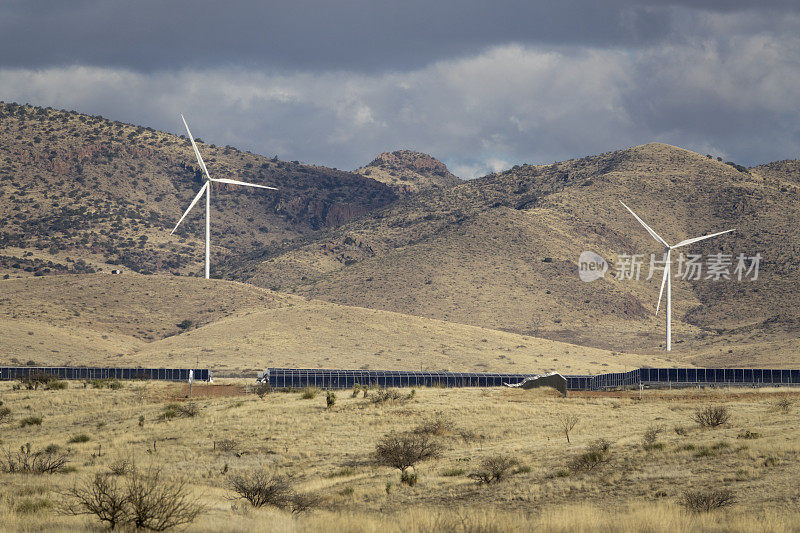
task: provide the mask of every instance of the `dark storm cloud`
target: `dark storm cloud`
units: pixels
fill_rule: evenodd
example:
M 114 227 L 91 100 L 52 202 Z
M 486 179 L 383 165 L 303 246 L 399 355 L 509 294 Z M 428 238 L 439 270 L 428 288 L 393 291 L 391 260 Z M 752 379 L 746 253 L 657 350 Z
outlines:
M 671 4 L 725 11 L 744 9 L 752 2 L 732 1 L 581 0 L 536 2 L 521 0 L 500 2 L 451 0 L 407 0 L 389 3 L 372 0 L 323 1 L 227 1 L 99 0 L 47 1 L 13 0 L 0 3 L 0 66 L 39 67 L 69 64 L 121 67 L 144 71 L 174 68 L 240 65 L 279 67 L 283 69 L 344 69 L 362 71 L 415 69 L 440 59 L 476 53 L 489 46 L 506 43 L 602 46 L 638 46 L 663 40 L 674 33 Z M 792 9 L 792 2 L 776 0 L 757 4 L 762 12 L 769 4 L 778 9 Z
M 182 134 L 178 112 L 186 113 L 194 133 L 211 143 L 232 145 L 263 154 L 352 169 L 369 161 L 380 151 L 410 147 L 443 159 L 458 176 L 473 177 L 524 162 L 549 162 L 655 141 L 666 142 L 749 165 L 799 156 L 800 127 L 800 3 L 777 0 L 756 4 L 737 0 L 579 0 L 568 2 L 470 2 L 409 0 L 391 3 L 355 0 L 335 2 L 193 2 L 76 0 L 72 2 L 0 2 L 0 99 L 66 108 Z

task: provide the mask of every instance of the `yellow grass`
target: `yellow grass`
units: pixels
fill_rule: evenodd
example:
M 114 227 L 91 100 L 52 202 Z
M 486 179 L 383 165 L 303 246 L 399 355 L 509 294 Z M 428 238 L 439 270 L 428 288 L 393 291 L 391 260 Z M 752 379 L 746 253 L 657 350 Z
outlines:
M 335 407 L 326 410 L 324 395 L 304 400 L 297 393 L 247 394 L 218 397 L 220 386 L 196 385 L 193 398 L 201 408 L 198 417 L 158 421 L 168 401 L 186 401 L 186 384 L 126 383 L 121 390 L 99 390 L 73 383 L 64 391 L 12 391 L 10 383 L 1 383 L 0 396 L 15 418 L 2 426 L 2 446 L 11 450 L 29 441 L 35 449 L 54 443 L 70 449 L 73 473 L 48 476 L 0 475 L 0 519 L 7 530 L 68 530 L 92 525 L 91 519 L 57 514 L 63 491 L 123 458 L 142 466 L 158 465 L 172 478 L 184 478 L 207 510 L 190 530 L 239 531 L 531 531 L 792 531 L 798 520 L 795 504 L 800 430 L 794 422 L 797 413 L 783 414 L 773 406 L 783 396 L 799 399 L 793 391 L 647 391 L 640 402 L 634 393 L 561 397 L 551 391 L 524 391 L 504 389 L 422 389 L 408 402 L 378 406 L 339 390 Z M 399 471 L 373 465 L 371 458 L 376 442 L 388 432 L 410 430 L 437 417 L 451 421 L 452 429 L 437 437 L 443 447 L 442 457 L 416 465 L 419 482 L 414 488 L 399 484 Z M 230 473 L 265 467 L 292 477 L 296 490 L 320 495 L 320 508 L 298 516 L 272 508 L 252 509 L 241 501 L 231 501 L 226 479 Z M 724 488 L 735 490 L 738 502 L 728 510 L 702 515 L 689 514 L 678 504 L 685 489 Z M 467 476 L 485 457 L 499 453 L 515 457 L 528 468 L 497 485 L 479 486 Z M 569 459 L 599 437 L 612 441 L 611 461 L 594 472 L 559 477 Z M 700 429 L 690 420 L 695 409 L 709 404 L 725 404 L 734 412 L 730 424 L 713 430 Z M 653 424 L 665 428 L 658 438 L 664 448 L 647 451 L 641 446 L 643 433 Z M 563 413 L 579 415 L 568 445 L 558 423 Z M 19 505 L 25 500 L 52 502 L 38 512 L 26 514 Z M 234 451 L 214 451 L 214 442 L 225 438 L 237 442 Z M 43 418 L 42 426 L 20 427 L 19 419 L 34 414 Z M 82 432 L 92 436 L 88 443 L 68 444 L 69 438 Z M 736 438 L 745 429 L 763 434 L 752 441 Z M 227 394 L 246 388 L 247 382 L 228 382 Z M 443 475 L 459 467 L 465 474 Z M 683 436 L 673 430 L 681 425 L 687 430 Z
M 184 367 L 200 364 L 222 374 L 253 373 L 268 366 L 475 371 L 540 372 L 552 370 L 575 374 L 625 370 L 644 365 L 663 366 L 671 364 L 661 356 L 620 353 L 485 328 L 384 311 L 345 306 L 282 294 L 235 282 L 159 276 L 93 274 L 77 276 L 53 276 L 0 282 L 6 296 L 0 303 L 0 364 L 32 360 L 45 365 L 76 365 Z M 195 324 L 184 332 L 176 325 L 186 318 Z

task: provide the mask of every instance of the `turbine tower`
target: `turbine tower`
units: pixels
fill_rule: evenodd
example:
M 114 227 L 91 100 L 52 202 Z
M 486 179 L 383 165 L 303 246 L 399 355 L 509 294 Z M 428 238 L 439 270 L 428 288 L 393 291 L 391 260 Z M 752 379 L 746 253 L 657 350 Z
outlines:
M 253 184 L 225 178 L 211 178 L 186 121 L 181 113 L 181 116 L 190 140 L 199 165 L 205 176 L 205 180 L 204 184 L 180 219 L 170 234 L 173 234 L 190 211 L 197 203 L 203 194 L 205 195 L 205 278 L 209 280 L 210 274 L 210 213 L 211 185 L 213 182 L 246 186 L 273 190 L 277 190 L 275 187 Z
M 673 246 L 671 246 L 651 228 L 623 202 L 619 201 L 636 219 L 647 231 L 653 238 L 665 247 L 666 253 L 664 272 L 657 305 L 656 314 L 657 316 L 662 296 L 666 284 L 666 351 L 671 351 L 671 251 L 678 248 L 710 238 L 734 231 L 735 229 L 728 230 L 708 235 L 684 240 Z

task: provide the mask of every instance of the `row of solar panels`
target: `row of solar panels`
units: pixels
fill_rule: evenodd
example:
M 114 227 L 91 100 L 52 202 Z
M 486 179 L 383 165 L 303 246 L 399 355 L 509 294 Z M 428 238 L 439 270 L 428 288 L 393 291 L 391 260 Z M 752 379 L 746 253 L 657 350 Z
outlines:
M 193 371 L 193 378 L 198 381 L 210 381 L 213 373 L 208 369 L 178 369 L 116 368 L 80 367 L 0 367 L 0 380 L 10 380 L 30 377 L 44 374 L 66 380 L 85 380 L 102 379 L 188 381 L 190 372 Z
M 423 386 L 460 387 L 487 387 L 502 386 L 507 383 L 517 383 L 534 374 L 476 373 L 403 371 L 308 369 L 268 368 L 258 376 L 259 380 L 277 388 L 314 386 L 322 388 L 350 388 L 357 384 L 387 387 L 419 387 Z M 681 369 L 677 368 L 663 369 L 642 368 L 627 372 L 592 375 L 565 375 L 568 390 L 599 390 L 637 386 L 641 384 L 650 386 L 669 385 L 783 385 L 800 385 L 800 370 L 756 369 Z

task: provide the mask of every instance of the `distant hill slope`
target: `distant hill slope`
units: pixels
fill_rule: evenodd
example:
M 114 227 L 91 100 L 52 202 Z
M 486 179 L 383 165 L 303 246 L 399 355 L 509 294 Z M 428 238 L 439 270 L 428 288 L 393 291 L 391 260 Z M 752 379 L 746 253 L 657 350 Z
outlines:
M 187 138 L 72 112 L 0 103 L 0 215 L 5 220 L 0 232 L 0 274 L 23 275 L 85 271 L 122 265 L 129 269 L 155 272 L 198 273 L 202 262 L 203 224 L 202 208 L 191 214 L 173 237 L 169 233 L 203 182 Z M 227 177 L 279 187 L 277 192 L 215 184 L 212 204 L 213 262 L 288 240 L 305 237 L 321 229 L 333 227 L 393 201 L 396 194 L 386 185 L 359 175 L 328 168 L 281 161 L 222 147 L 200 143 L 200 148 L 211 174 L 218 177 Z
M 618 202 L 624 200 L 670 242 L 736 227 L 738 232 L 692 246 L 691 252 L 763 254 L 759 281 L 747 283 L 679 282 L 674 283 L 674 337 L 677 350 L 700 350 L 721 345 L 735 333 L 742 342 L 757 342 L 769 338 L 796 338 L 800 330 L 800 239 L 795 226 L 800 217 L 797 174 L 790 169 L 782 174 L 767 168 L 741 169 L 674 146 L 655 143 L 551 165 L 525 165 L 447 188 L 425 191 L 320 235 L 313 243 L 274 250 L 233 271 L 244 280 L 338 303 L 395 311 L 617 350 L 655 350 L 663 341 L 663 314 L 654 317 L 660 279 L 621 282 L 611 275 L 590 284 L 579 281 L 576 260 L 583 250 L 593 250 L 612 260 L 622 253 L 662 253 L 657 244 Z
M 444 163 L 427 154 L 409 150 L 400 150 L 398 151 L 381 153 L 369 164 L 354 171 L 356 173 L 377 180 L 390 186 L 402 195 L 406 195 L 433 188 L 448 187 L 458 184 L 462 181 L 450 172 Z
M 268 366 L 538 372 L 553 369 L 575 373 L 625 369 L 644 364 L 665 365 L 663 358 L 609 352 L 500 331 L 370 309 L 349 307 L 277 293 L 237 282 L 166 276 L 84 274 L 0 280 L 0 365 L 32 362 L 48 365 L 166 366 L 172 368 L 199 365 L 212 368 L 219 374 L 253 373 Z

